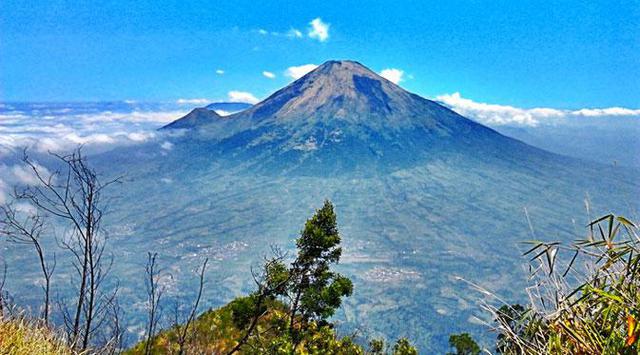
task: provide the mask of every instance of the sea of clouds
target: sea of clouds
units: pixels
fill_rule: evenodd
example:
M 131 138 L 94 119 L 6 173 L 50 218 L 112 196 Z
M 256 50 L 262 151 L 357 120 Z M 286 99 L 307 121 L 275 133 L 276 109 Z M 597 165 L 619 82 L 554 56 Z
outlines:
M 0 103 L 0 204 L 8 200 L 11 186 L 18 184 L 34 184 L 33 174 L 21 164 L 16 162 L 24 149 L 34 154 L 38 154 L 51 152 L 60 153 L 68 152 L 79 146 L 89 153 L 99 153 L 123 146 L 134 145 L 158 138 L 158 128 L 186 114 L 195 104 L 182 102 L 170 103 L 141 103 L 130 101 L 116 102 L 76 103 Z
M 85 146 L 92 151 L 108 150 L 116 146 L 134 144 L 146 141 L 155 137 L 157 128 L 186 114 L 190 107 L 182 104 L 141 104 L 133 102 L 109 102 L 105 103 L 0 103 L 0 159 L 25 148 L 39 152 L 53 151 L 57 152 L 69 150 L 79 145 Z

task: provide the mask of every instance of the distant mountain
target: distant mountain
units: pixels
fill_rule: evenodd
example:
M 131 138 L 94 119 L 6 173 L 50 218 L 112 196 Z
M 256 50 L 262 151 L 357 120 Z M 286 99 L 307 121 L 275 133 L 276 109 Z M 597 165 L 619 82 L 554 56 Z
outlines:
M 227 113 L 235 113 L 250 108 L 252 105 L 248 103 L 236 102 L 215 102 L 217 103 L 212 103 L 206 106 L 207 109 L 217 111 L 223 111 Z
M 219 102 L 210 104 L 203 108 L 196 108 L 194 109 L 186 115 L 162 127 L 161 129 L 185 129 L 201 127 L 219 120 L 222 116 L 238 112 L 247 109 L 253 105 L 246 103 L 224 102 Z
M 195 108 L 190 112 L 186 115 L 174 121 L 163 127 L 163 128 L 174 129 L 185 129 L 198 127 L 215 121 L 222 117 L 214 111 L 206 108 Z

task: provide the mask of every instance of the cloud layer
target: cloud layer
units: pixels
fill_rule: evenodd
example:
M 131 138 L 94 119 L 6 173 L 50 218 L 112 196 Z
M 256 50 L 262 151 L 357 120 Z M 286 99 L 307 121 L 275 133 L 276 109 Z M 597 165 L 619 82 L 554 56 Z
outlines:
M 466 117 L 474 119 L 481 123 L 489 125 L 513 125 L 536 126 L 542 124 L 556 124 L 567 118 L 586 117 L 627 117 L 638 116 L 640 119 L 640 109 L 631 109 L 618 107 L 604 108 L 585 108 L 577 110 L 568 110 L 549 108 L 534 108 L 528 109 L 515 107 L 506 105 L 492 104 L 477 102 L 463 97 L 457 92 L 438 96 L 434 99 L 445 104 L 458 113 Z
M 156 136 L 155 129 L 188 113 L 184 103 L 164 106 L 138 107 L 132 100 L 127 103 L 81 104 L 5 104 L 0 113 L 0 158 L 12 154 L 25 147 L 40 152 L 69 150 L 79 145 L 86 145 L 90 149 L 109 149 L 116 145 L 135 144 L 146 141 Z

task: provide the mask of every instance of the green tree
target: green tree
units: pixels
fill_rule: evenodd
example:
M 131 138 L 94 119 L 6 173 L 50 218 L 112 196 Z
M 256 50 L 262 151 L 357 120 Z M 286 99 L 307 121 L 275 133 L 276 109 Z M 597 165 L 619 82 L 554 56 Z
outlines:
M 462 333 L 460 334 L 455 334 L 451 335 L 449 339 L 449 343 L 451 347 L 455 348 L 456 351 L 447 355 L 476 355 L 480 354 L 481 349 L 473 339 L 468 333 Z
M 340 244 L 341 239 L 337 228 L 336 217 L 333 206 L 330 201 L 325 201 L 323 207 L 316 211 L 315 215 L 307 221 L 301 235 L 296 242 L 298 254 L 290 269 L 290 281 L 289 286 L 285 292 L 292 300 L 289 313 L 289 330 L 294 343 L 294 349 L 300 340 L 300 332 L 304 331 L 310 321 L 316 321 L 321 325 L 326 323 L 327 319 L 333 315 L 336 309 L 340 307 L 342 298 L 351 295 L 353 290 L 352 282 L 347 278 L 331 270 L 331 265 L 339 262 L 342 251 Z
M 374 339 L 370 341 L 369 346 L 369 350 L 368 354 L 373 355 L 384 355 L 385 351 L 385 341 L 382 339 Z
M 393 352 L 392 355 L 417 355 L 418 353 L 416 348 L 411 344 L 407 338 L 400 338 L 396 343 L 393 348 Z

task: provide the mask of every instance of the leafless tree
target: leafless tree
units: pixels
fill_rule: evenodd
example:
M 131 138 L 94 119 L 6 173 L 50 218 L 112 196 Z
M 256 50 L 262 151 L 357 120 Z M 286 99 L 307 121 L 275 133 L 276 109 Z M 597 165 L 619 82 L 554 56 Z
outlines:
M 17 199 L 27 201 L 40 212 L 67 223 L 70 232 L 61 241 L 62 247 L 72 255 L 73 266 L 78 276 L 76 298 L 71 310 L 65 307 L 63 313 L 70 339 L 76 348 L 83 350 L 89 346 L 92 335 L 107 315 L 108 305 L 116 296 L 116 292 L 108 294 L 101 291 L 112 261 L 104 260 L 106 237 L 101 225 L 104 208 L 102 198 L 103 189 L 120 180 L 116 179 L 106 182 L 101 182 L 96 172 L 88 165 L 80 147 L 69 155 L 52 154 L 61 168 L 51 173 L 31 160 L 25 152 L 23 161 L 32 171 L 37 181 L 34 185 L 25 187 L 15 193 Z
M 50 300 L 51 280 L 56 264 L 55 253 L 51 264 L 49 264 L 46 257 L 41 239 L 45 224 L 45 218 L 36 211 L 33 213 L 20 213 L 14 205 L 10 203 L 0 207 L 1 218 L 0 223 L 0 235 L 4 235 L 8 241 L 19 244 L 25 244 L 33 246 L 38 258 L 40 267 L 44 281 L 43 291 L 44 295 L 44 300 L 42 316 L 44 323 L 48 325 L 50 312 Z
M 125 342 L 125 332 L 126 330 L 122 323 L 123 314 L 123 310 L 119 304 L 117 296 L 109 303 L 109 315 L 102 333 L 101 332 L 102 340 L 99 349 L 96 353 L 107 355 L 121 354 L 123 345 Z
M 238 342 L 226 355 L 231 355 L 239 351 L 249 340 L 254 334 L 257 326 L 260 319 L 268 313 L 268 308 L 264 305 L 269 299 L 273 299 L 276 295 L 281 293 L 282 289 L 290 280 L 291 276 L 281 279 L 272 279 L 272 272 L 273 268 L 281 264 L 286 257 L 279 249 L 272 247 L 272 251 L 275 256 L 266 260 L 261 271 L 257 272 L 252 269 L 252 276 L 257 289 L 254 293 L 255 299 L 254 307 L 252 313 L 251 320 L 243 336 Z
M 6 261 L 5 263 L 3 259 L 3 264 L 2 273 L 0 277 L 0 319 L 1 321 L 4 317 L 4 306 L 5 300 L 4 293 L 4 289 L 6 278 L 7 268 Z
M 145 269 L 145 282 L 147 294 L 147 308 L 148 313 L 147 336 L 144 353 L 147 355 L 151 354 L 152 348 L 152 342 L 156 332 L 157 326 L 161 316 L 160 303 L 165 290 L 163 286 L 159 285 L 160 277 L 160 271 L 157 267 L 156 261 L 158 254 L 149 252 L 147 262 Z
M 178 335 L 179 355 L 183 355 L 185 352 L 185 345 L 189 338 L 189 329 L 196 317 L 204 286 L 205 281 L 204 276 L 206 268 L 208 262 L 208 258 L 206 258 L 203 263 L 199 273 L 199 286 L 197 294 L 192 304 L 188 317 L 182 326 L 178 327 Z M 177 310 L 180 307 L 176 307 Z

